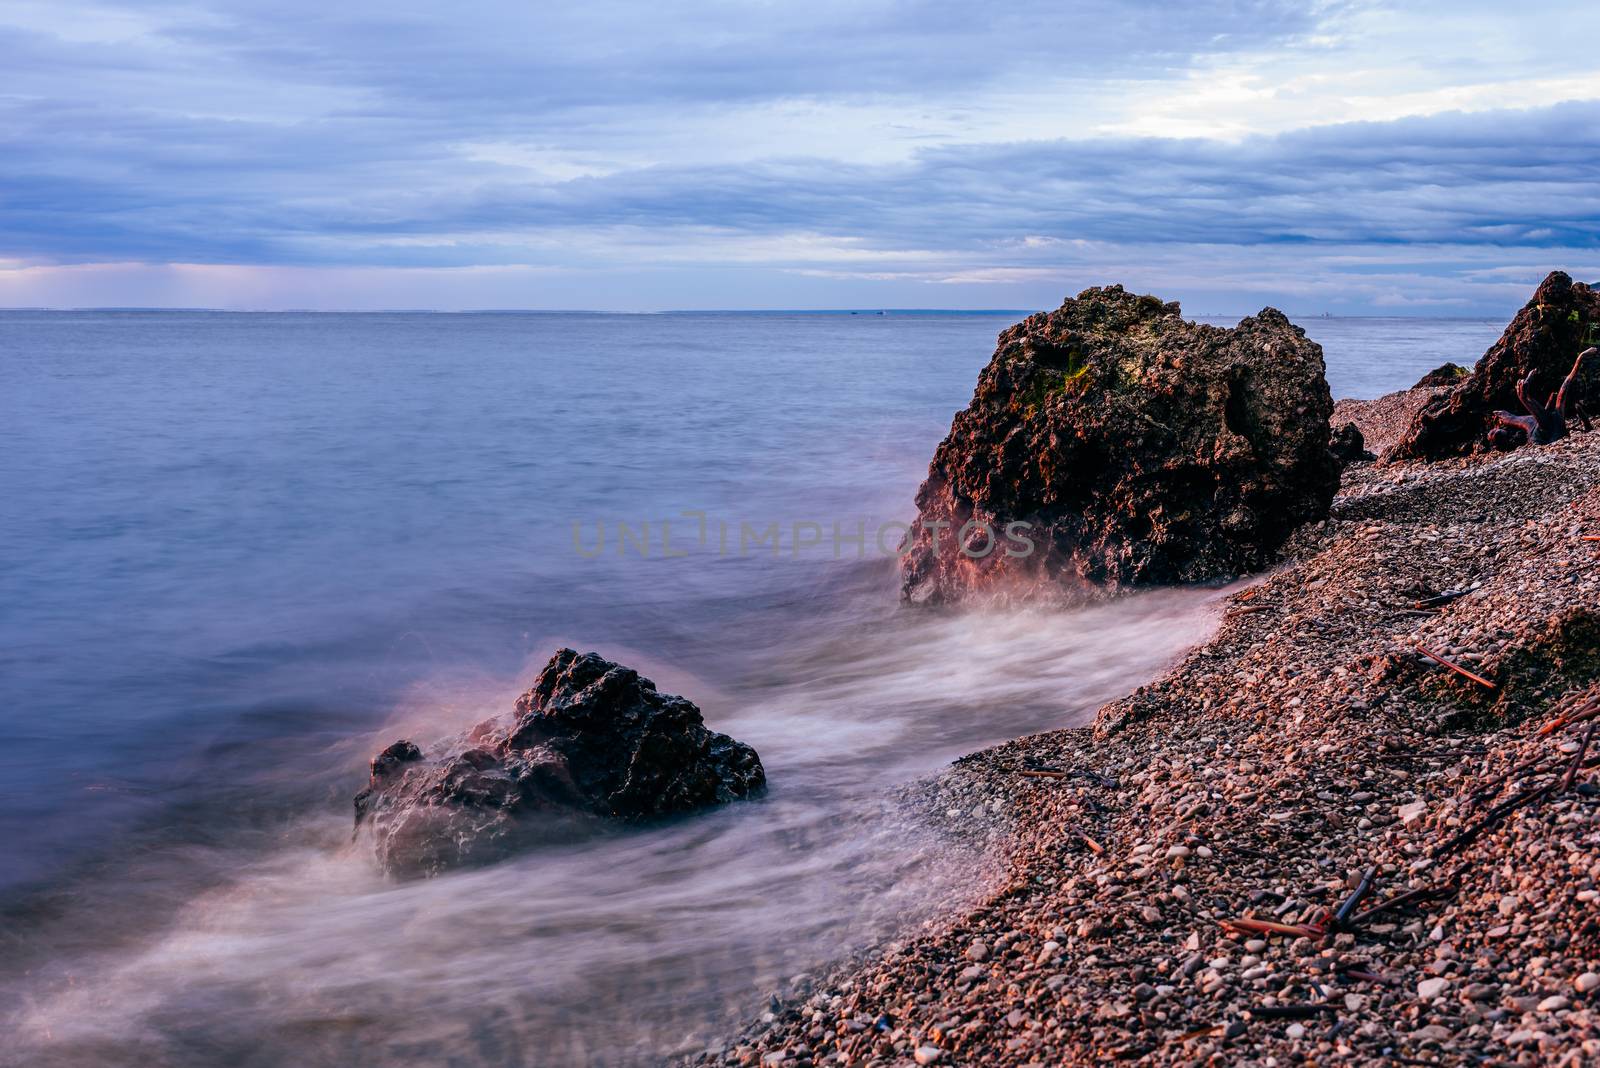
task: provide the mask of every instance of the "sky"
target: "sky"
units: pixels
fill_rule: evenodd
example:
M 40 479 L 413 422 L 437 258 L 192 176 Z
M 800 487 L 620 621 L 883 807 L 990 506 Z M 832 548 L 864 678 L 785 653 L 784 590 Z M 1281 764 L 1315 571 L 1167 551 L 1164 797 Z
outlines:
M 1600 281 L 1600 4 L 1218 0 L 974 3 L 969 0 L 652 0 L 384 0 L 196 0 L 188 3 L 3 0 L 0 12 L 0 307 L 133 306 L 326 309 L 1039 308 L 1093 285 L 1115 283 L 1181 301 L 1190 314 L 1245 314 L 1270 303 L 1295 314 L 1507 315 L 1551 268 Z

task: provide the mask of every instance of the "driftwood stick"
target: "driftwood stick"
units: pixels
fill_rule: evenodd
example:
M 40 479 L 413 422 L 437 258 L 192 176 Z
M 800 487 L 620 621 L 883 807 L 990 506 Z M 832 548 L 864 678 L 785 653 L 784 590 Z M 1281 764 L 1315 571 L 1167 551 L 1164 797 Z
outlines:
M 1471 795 L 1471 801 L 1476 804 L 1480 804 L 1497 794 L 1506 783 L 1520 777 L 1533 770 L 1546 761 L 1548 754 L 1540 753 L 1531 759 L 1490 780 Z
M 1582 765 L 1596 729 L 1600 724 L 1600 720 L 1591 720 L 1588 727 L 1584 733 L 1578 750 L 1569 764 L 1561 782 L 1560 791 L 1565 792 L 1571 789 L 1578 770 Z
M 1309 1019 L 1326 1012 L 1335 1011 L 1335 1006 L 1327 1003 L 1311 1003 L 1307 1004 L 1297 1004 L 1266 1006 L 1260 1006 L 1250 1010 L 1253 1017 L 1264 1019 Z
M 1414 609 L 1425 609 L 1439 607 L 1450 603 L 1467 595 L 1471 591 L 1465 590 L 1451 590 L 1432 597 L 1420 599 L 1414 602 Z
M 1465 829 L 1434 850 L 1431 855 L 1436 858 L 1453 852 L 1469 845 L 1483 833 L 1497 825 L 1506 816 L 1517 809 L 1540 799 L 1554 790 L 1556 784 L 1552 782 L 1527 789 L 1492 809 L 1477 823 Z
M 1543 736 L 1563 728 L 1595 718 L 1600 712 L 1600 700 L 1592 700 L 1581 704 L 1573 710 L 1556 717 L 1540 728 L 1537 734 Z
M 1450 670 L 1479 684 L 1491 690 L 1497 688 L 1495 683 L 1469 671 L 1463 667 L 1435 652 L 1419 642 L 1414 642 L 1415 649 Z
M 1350 919 L 1362 902 L 1371 892 L 1375 882 L 1377 871 L 1376 866 L 1371 866 L 1363 874 L 1355 888 L 1338 907 L 1331 917 L 1331 928 L 1343 930 L 1349 925 Z
M 1293 925 L 1255 919 L 1248 917 L 1234 919 L 1223 919 L 1221 925 L 1244 933 L 1279 934 L 1297 937 L 1320 938 L 1326 933 L 1322 926 L 1309 924 Z
M 1350 921 L 1352 925 L 1359 924 L 1380 913 L 1406 905 L 1454 895 L 1458 888 L 1454 882 L 1434 887 L 1423 887 L 1403 892 L 1357 913 Z

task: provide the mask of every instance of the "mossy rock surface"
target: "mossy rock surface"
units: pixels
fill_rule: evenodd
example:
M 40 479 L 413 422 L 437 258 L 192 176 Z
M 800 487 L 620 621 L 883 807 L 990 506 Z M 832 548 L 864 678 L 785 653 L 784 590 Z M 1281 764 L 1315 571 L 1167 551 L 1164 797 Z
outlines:
M 1178 305 L 1113 286 L 1093 289 L 1005 330 L 967 408 L 956 416 L 918 494 L 919 520 L 902 548 L 903 593 L 912 602 L 948 602 L 995 595 L 1030 595 L 1137 584 L 1203 581 L 1264 568 L 1296 526 L 1325 516 L 1338 482 L 1338 466 L 1328 452 L 1330 399 L 1321 349 L 1277 310 L 1267 309 L 1230 330 L 1186 321 Z M 1011 555 L 1012 542 L 979 559 L 954 535 L 964 527 L 1000 530 L 1012 522 L 1027 523 L 1033 549 L 1025 555 Z

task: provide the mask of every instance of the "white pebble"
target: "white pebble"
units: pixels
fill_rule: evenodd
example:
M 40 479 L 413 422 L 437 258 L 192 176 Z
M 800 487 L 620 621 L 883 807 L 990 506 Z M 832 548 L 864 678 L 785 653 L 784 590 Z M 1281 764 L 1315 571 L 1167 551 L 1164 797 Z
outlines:
M 1431 1000 L 1441 995 L 1450 986 L 1450 979 L 1442 977 L 1436 977 L 1420 981 L 1417 986 L 1418 997 L 1425 1000 Z

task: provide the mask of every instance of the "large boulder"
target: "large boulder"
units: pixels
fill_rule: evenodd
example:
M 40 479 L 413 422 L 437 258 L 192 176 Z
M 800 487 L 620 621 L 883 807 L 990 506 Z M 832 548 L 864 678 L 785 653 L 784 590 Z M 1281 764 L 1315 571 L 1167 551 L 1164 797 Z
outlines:
M 957 414 L 916 497 L 920 515 L 901 545 L 902 594 L 911 603 L 946 603 L 972 599 L 1049 597 L 1131 584 L 1196 582 L 1257 570 L 1266 566 L 1295 527 L 1325 517 L 1339 481 L 1339 466 L 1328 449 L 1332 406 L 1321 349 L 1281 313 L 1270 308 L 1227 329 L 1185 321 L 1177 304 L 1111 287 L 1089 289 L 1052 312 L 1036 314 L 1003 332 L 967 409 Z
M 565 648 L 556 651 L 530 690 L 516 701 L 513 718 L 487 720 L 427 756 L 412 741 L 397 741 L 372 759 L 370 784 L 355 797 L 357 834 L 370 836 L 381 866 L 398 874 L 428 874 L 456 864 L 491 859 L 526 840 L 565 836 L 587 818 L 639 820 L 686 812 L 758 794 L 766 784 L 763 767 L 753 748 L 705 727 L 698 707 L 681 697 L 660 693 L 648 678 L 598 655 Z
M 1487 434 L 1495 425 L 1494 411 L 1525 412 L 1516 395 L 1516 383 L 1531 372 L 1535 374 L 1534 390 L 1541 399 L 1557 390 L 1580 351 L 1600 340 L 1600 293 L 1586 284 L 1573 282 L 1566 273 L 1551 272 L 1470 373 L 1448 392 L 1421 408 L 1400 440 L 1383 455 L 1385 460 L 1437 460 L 1487 449 Z M 1584 369 L 1591 382 L 1580 382 L 1576 398 L 1592 410 L 1594 367 Z

